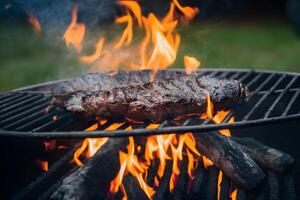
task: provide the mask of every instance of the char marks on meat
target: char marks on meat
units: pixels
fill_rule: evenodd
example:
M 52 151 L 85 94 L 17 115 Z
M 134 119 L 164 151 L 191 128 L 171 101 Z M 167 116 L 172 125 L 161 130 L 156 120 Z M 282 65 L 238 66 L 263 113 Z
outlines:
M 214 105 L 215 110 L 228 109 L 237 103 L 244 102 L 248 96 L 248 89 L 238 81 L 234 80 L 221 80 L 205 76 L 193 76 L 187 77 L 182 74 L 174 74 L 165 79 L 161 76 L 152 82 L 139 81 L 140 79 L 135 79 L 135 84 L 128 84 L 128 78 L 121 78 L 117 81 L 125 84 L 110 86 L 100 86 L 96 89 L 83 91 L 78 91 L 65 98 L 61 106 L 72 112 L 77 113 L 87 118 L 95 117 L 96 116 L 106 118 L 128 118 L 137 121 L 144 121 L 159 122 L 165 119 L 170 119 L 183 115 L 206 112 L 207 100 L 207 95 L 209 94 Z M 142 77 L 149 76 L 142 73 L 138 76 Z
M 152 70 L 138 70 L 136 71 L 121 71 L 116 74 L 112 75 L 105 73 L 89 73 L 72 79 L 61 83 L 53 90 L 53 98 L 54 96 L 53 102 L 54 104 L 60 106 L 73 95 L 79 93 L 88 94 L 102 90 L 112 90 L 113 88 L 126 86 L 137 85 L 141 85 L 146 83 L 150 81 L 152 74 Z M 184 76 L 185 72 L 184 71 L 166 70 L 159 70 L 155 78 L 157 80 L 163 80 L 171 78 Z

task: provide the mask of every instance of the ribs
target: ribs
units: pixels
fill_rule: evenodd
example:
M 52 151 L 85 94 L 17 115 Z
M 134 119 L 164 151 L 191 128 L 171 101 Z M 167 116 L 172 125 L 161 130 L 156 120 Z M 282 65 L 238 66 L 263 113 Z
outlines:
M 87 118 L 95 117 L 96 116 L 106 118 L 124 118 L 136 121 L 146 121 L 159 122 L 165 119 L 192 114 L 201 114 L 206 112 L 208 96 L 209 95 L 215 111 L 222 109 L 228 109 L 238 103 L 246 101 L 249 94 L 248 89 L 238 81 L 234 80 L 221 80 L 205 76 L 193 76 L 187 77 L 183 75 L 174 75 L 170 78 L 164 79 L 156 79 L 155 81 L 142 84 L 129 85 L 109 88 L 111 86 L 105 86 L 98 90 L 90 92 L 86 92 L 79 91 L 66 98 L 59 105 L 74 113 L 78 113 Z

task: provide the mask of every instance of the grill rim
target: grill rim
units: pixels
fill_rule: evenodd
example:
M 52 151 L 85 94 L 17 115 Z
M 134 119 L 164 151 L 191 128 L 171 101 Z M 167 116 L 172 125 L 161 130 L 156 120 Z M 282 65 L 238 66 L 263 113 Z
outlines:
M 281 116 L 264 119 L 263 118 L 254 120 L 240 121 L 228 124 L 229 123 L 213 124 L 206 124 L 204 127 L 202 124 L 190 126 L 180 126 L 166 127 L 154 129 L 134 129 L 130 131 L 123 130 L 109 131 L 95 131 L 91 132 L 77 131 L 43 131 L 39 132 L 27 131 L 29 132 L 21 131 L 12 131 L 0 129 L 0 136 L 18 138 L 34 138 L 45 139 L 68 138 L 84 138 L 117 137 L 125 137 L 132 136 L 136 137 L 141 136 L 146 136 L 160 134 L 171 134 L 169 133 L 183 134 L 187 132 L 192 132 L 197 135 L 197 132 L 200 132 L 214 131 L 222 129 L 234 129 L 251 127 L 256 126 L 262 126 L 292 121 L 300 119 L 300 113 L 285 116 Z M 279 75 L 287 75 L 296 76 L 300 77 L 300 73 L 294 72 L 287 72 L 267 70 L 238 69 L 231 68 L 229 69 L 215 68 L 213 69 L 200 69 L 199 72 L 222 72 L 251 73 L 261 73 Z M 26 92 L 27 92 L 35 88 L 49 86 L 52 84 L 56 84 L 65 81 L 69 80 L 72 78 L 67 79 L 52 81 L 28 86 L 15 89 L 10 92 Z M 167 69 L 170 70 L 179 71 L 183 71 L 184 69 L 175 69 Z M 1 94 L 10 93 L 8 92 L 0 93 Z M 40 93 L 45 93 L 41 91 Z

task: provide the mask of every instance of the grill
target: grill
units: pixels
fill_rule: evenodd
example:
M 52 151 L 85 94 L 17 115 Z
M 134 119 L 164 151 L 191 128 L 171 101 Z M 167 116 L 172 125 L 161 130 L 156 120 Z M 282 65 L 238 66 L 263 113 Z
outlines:
M 96 121 L 92 121 L 84 122 L 77 117 L 69 113 L 54 107 L 48 107 L 51 100 L 51 90 L 59 81 L 46 83 L 27 87 L 0 94 L 0 136 L 6 144 L 1 146 L 2 151 L 9 148 L 10 144 L 16 141 L 20 144 L 25 141 L 33 142 L 43 140 L 58 139 L 62 140 L 72 138 L 71 142 L 73 147 L 62 151 L 60 155 L 55 155 L 47 173 L 37 173 L 28 180 L 13 189 L 9 187 L 15 184 L 11 176 L 15 171 L 19 166 L 17 160 L 11 163 L 4 169 L 12 167 L 10 165 L 18 165 L 8 170 L 13 173 L 7 175 L 3 180 L 9 180 L 7 185 L 3 185 L 1 193 L 8 192 L 6 197 L 10 197 L 18 191 L 14 199 L 48 199 L 49 197 L 61 183 L 64 178 L 79 168 L 70 162 L 75 151 L 79 146 L 80 138 L 107 137 L 144 136 L 158 134 L 181 133 L 191 132 L 195 133 L 202 132 L 219 130 L 227 128 L 234 130 L 246 130 L 253 128 L 273 126 L 276 124 L 280 125 L 284 122 L 289 123 L 297 122 L 300 118 L 300 104 L 299 106 L 300 81 L 299 74 L 295 73 L 284 73 L 264 71 L 242 70 L 200 70 L 198 74 L 208 75 L 220 78 L 233 79 L 239 80 L 248 86 L 252 93 L 249 102 L 244 105 L 239 105 L 233 108 L 231 112 L 227 115 L 221 124 L 215 124 L 209 120 L 201 120 L 197 117 L 188 117 L 183 119 L 180 124 L 167 120 L 162 123 L 159 128 L 153 129 L 147 129 L 148 123 L 133 126 L 134 129 L 130 131 L 124 130 L 132 124 L 128 122 L 123 123 L 118 129 L 113 131 L 107 130 L 107 128 L 118 121 L 110 121 L 99 127 L 96 131 L 88 132 L 82 131 L 96 123 Z M 268 172 L 267 186 L 263 190 L 265 192 L 255 191 L 254 193 L 260 192 L 260 198 L 266 197 L 271 198 L 275 196 L 279 198 L 279 193 L 285 194 L 290 191 L 286 196 L 286 199 L 294 199 L 292 176 L 284 176 Z M 214 183 L 217 179 L 217 169 L 214 167 L 205 171 L 203 175 L 198 175 L 198 179 L 204 181 L 208 185 Z M 222 184 L 221 199 L 229 199 L 228 195 L 230 180 L 224 178 Z M 216 186 L 208 187 L 209 191 L 203 192 L 204 198 L 208 198 L 211 196 L 204 196 L 216 194 Z M 238 199 L 245 199 L 245 194 L 243 190 L 239 190 Z M 13 152 L 13 155 L 20 155 L 20 149 L 29 147 L 25 145 L 25 147 L 19 148 Z M 235 116 L 235 123 L 227 123 L 232 116 Z M 283 188 L 279 187 L 279 183 L 283 184 Z M 28 151 L 37 151 L 34 148 Z M 247 130 L 243 135 L 247 136 Z
M 0 132 L 1 136 L 11 137 L 34 138 L 48 139 L 57 138 L 113 137 L 136 136 L 173 133 L 200 132 L 218 130 L 228 128 L 233 129 L 247 127 L 264 125 L 299 119 L 300 117 L 299 97 L 300 89 L 300 83 L 299 74 L 293 73 L 278 73 L 263 71 L 240 70 L 236 71 L 228 70 L 202 70 L 198 73 L 215 77 L 240 80 L 247 85 L 252 93 L 250 100 L 246 105 L 240 106 L 236 106 L 227 116 L 222 123 L 217 125 L 212 123 L 207 120 L 191 124 L 192 118 L 187 118 L 182 126 L 178 126 L 169 121 L 163 122 L 161 127 L 154 129 L 146 129 L 139 127 L 131 131 L 126 131 L 126 126 L 121 130 L 110 131 L 98 130 L 91 132 L 84 132 L 81 130 L 96 122 L 82 122 L 77 118 L 68 113 L 53 107 L 48 107 L 51 97 L 51 89 L 57 82 L 44 84 L 20 89 L 15 91 L 5 93 L 0 95 Z M 234 123 L 227 123 L 233 115 L 237 118 Z M 108 124 L 115 123 L 111 120 Z M 56 120 L 52 120 L 55 116 Z

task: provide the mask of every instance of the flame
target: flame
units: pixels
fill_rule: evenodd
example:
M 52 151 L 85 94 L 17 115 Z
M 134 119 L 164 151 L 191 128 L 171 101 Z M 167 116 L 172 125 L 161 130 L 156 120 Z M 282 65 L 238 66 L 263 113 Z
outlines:
M 43 141 L 43 142 L 45 149 L 46 153 L 48 151 L 54 150 L 56 146 L 56 140 L 46 140 L 48 141 Z
M 41 33 L 41 26 L 38 20 L 32 13 L 28 13 L 28 20 L 29 24 L 33 27 L 35 32 L 37 33 Z
M 231 200 L 237 200 L 237 189 L 235 189 L 231 194 Z
M 213 121 L 217 124 L 218 124 L 222 123 L 225 118 L 229 113 L 229 111 L 220 111 L 213 117 Z M 228 129 L 222 129 L 224 130 L 219 130 L 220 133 L 228 137 L 232 136 L 231 135 L 230 130 Z M 229 123 L 233 123 L 234 121 L 234 117 L 231 117 L 229 121 L 227 122 Z
M 36 159 L 38 160 L 35 160 L 37 164 L 40 168 L 41 169 L 44 171 L 48 171 L 48 161 L 44 161 L 40 160 Z
M 218 175 L 218 181 L 217 185 L 218 187 L 217 196 L 218 200 L 220 200 L 221 190 L 221 185 L 223 174 L 221 170 Z
M 123 32 L 123 33 L 117 44 L 115 46 L 116 50 L 117 49 L 121 47 L 125 44 L 125 45 L 129 45 L 130 44 L 132 40 L 132 36 L 133 32 L 132 27 L 133 24 L 131 15 L 128 12 L 125 16 L 117 18 L 115 21 L 115 23 L 119 24 L 123 23 L 127 23 L 127 26 Z
M 184 57 L 184 64 L 186 72 L 187 75 L 194 74 L 195 74 L 197 70 L 201 64 L 200 61 L 198 61 L 195 57 L 185 56 Z
M 95 51 L 92 55 L 86 56 L 82 56 L 80 57 L 80 61 L 83 63 L 90 64 L 94 62 L 98 59 L 100 58 L 102 51 L 102 50 L 104 43 L 104 37 L 100 37 L 98 41 L 95 46 Z
M 67 46 L 70 47 L 70 46 L 74 48 L 78 53 L 81 52 L 82 48 L 82 43 L 85 33 L 86 28 L 85 24 L 81 23 L 77 23 L 78 4 L 75 4 L 73 7 L 72 11 L 72 15 L 70 24 L 64 34 L 63 37 Z
M 118 3 L 118 4 L 123 6 L 127 8 L 127 11 L 131 11 L 136 18 L 139 26 L 141 27 L 142 25 L 142 14 L 141 9 L 138 3 L 134 1 L 130 0 L 119 0 Z
M 206 157 L 202 155 L 203 164 L 206 169 L 209 167 L 214 165 L 212 161 Z
M 86 157 L 89 158 L 93 156 L 106 142 L 109 139 L 106 137 L 102 138 L 88 138 L 84 140 L 81 146 L 75 152 L 73 156 L 74 161 L 75 161 L 78 166 L 82 166 L 83 164 L 79 159 L 80 155 L 84 152 L 86 151 Z M 87 131 L 93 131 L 99 128 L 100 126 L 105 124 L 106 122 L 107 124 L 107 120 L 101 120 L 100 123 L 95 124 L 84 130 Z M 121 122 L 123 123 L 115 123 L 104 129 L 109 131 L 115 130 L 125 123 L 126 122 Z
M 139 184 L 141 188 L 145 193 L 150 200 L 152 196 L 153 196 L 155 192 L 153 188 L 148 185 L 144 179 L 143 176 L 144 173 L 147 168 L 148 167 L 141 162 L 140 162 L 135 154 L 134 147 L 134 142 L 133 137 L 129 137 L 129 143 L 127 147 L 128 153 L 125 153 L 121 151 L 119 151 L 120 164 L 120 169 L 118 175 L 111 182 L 110 187 L 110 191 L 111 193 L 115 193 L 118 191 L 121 184 L 124 176 L 127 172 L 131 174 L 137 179 Z
M 213 116 L 214 110 L 214 106 L 212 102 L 209 93 L 206 97 L 207 103 L 207 113 L 206 113 L 208 118 L 211 119 L 213 119 L 214 114 Z
M 198 14 L 199 10 L 198 8 L 193 8 L 188 6 L 184 7 L 179 4 L 178 0 L 173 0 L 173 2 L 176 6 L 184 15 L 183 21 L 185 22 L 189 22 L 190 21 Z

